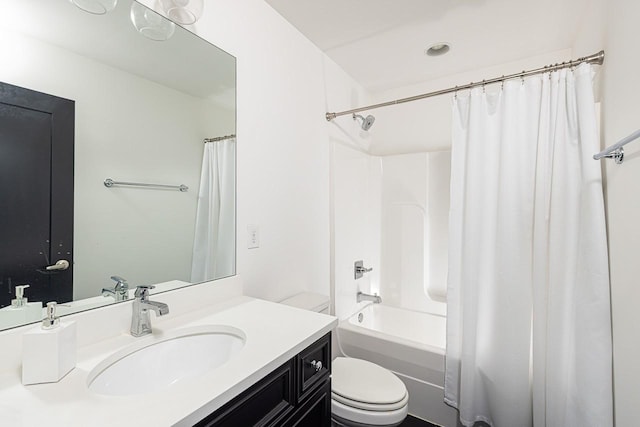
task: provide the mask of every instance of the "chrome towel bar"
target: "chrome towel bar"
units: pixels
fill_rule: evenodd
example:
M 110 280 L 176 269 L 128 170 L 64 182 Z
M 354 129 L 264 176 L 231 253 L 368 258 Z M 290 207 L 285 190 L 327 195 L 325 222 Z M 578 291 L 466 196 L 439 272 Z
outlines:
M 617 164 L 621 164 L 624 159 L 624 151 L 623 146 L 639 138 L 640 138 L 640 129 L 631 134 L 621 140 L 615 144 L 594 155 L 593 157 L 596 161 L 602 158 L 613 158 Z
M 114 186 L 130 186 L 150 188 L 163 189 L 174 189 L 178 190 L 182 192 L 187 192 L 189 187 L 183 184 L 179 185 L 171 185 L 157 184 L 141 183 L 127 182 L 115 181 L 110 178 L 104 180 L 104 186 L 110 188 Z

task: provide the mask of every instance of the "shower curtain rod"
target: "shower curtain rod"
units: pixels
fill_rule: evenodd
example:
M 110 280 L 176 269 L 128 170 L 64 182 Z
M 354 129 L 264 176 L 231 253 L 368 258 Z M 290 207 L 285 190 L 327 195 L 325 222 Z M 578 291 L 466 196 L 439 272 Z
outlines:
M 235 134 L 231 134 L 226 136 L 211 138 L 206 138 L 202 141 L 205 143 L 210 142 L 214 142 L 232 138 L 235 138 L 236 136 Z
M 339 112 L 326 113 L 326 120 L 330 121 L 337 117 L 350 114 L 383 107 L 409 102 L 469 89 L 476 87 L 502 82 L 515 78 L 522 78 L 533 75 L 554 71 L 565 68 L 573 67 L 585 62 L 591 64 L 602 65 L 605 57 L 605 52 L 602 50 L 595 54 L 567 62 L 557 63 L 540 68 L 490 79 L 479 82 L 472 82 L 466 85 L 458 86 L 392 101 L 381 103 Z

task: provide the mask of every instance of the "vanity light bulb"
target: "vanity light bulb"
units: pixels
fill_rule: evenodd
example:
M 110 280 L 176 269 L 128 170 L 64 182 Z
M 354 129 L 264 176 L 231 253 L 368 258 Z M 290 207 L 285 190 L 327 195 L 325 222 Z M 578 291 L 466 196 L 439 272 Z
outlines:
M 72 3 L 80 9 L 84 11 L 92 14 L 101 15 L 105 14 L 113 10 L 116 6 L 118 0 L 70 0 L 71 4 Z
M 174 34 L 175 28 L 175 24 L 152 10 L 136 2 L 132 2 L 130 17 L 134 26 L 141 34 L 150 39 L 156 41 L 166 41 Z
M 195 23 L 202 16 L 204 4 L 204 0 L 160 0 L 161 8 L 170 19 L 181 25 L 190 25 Z

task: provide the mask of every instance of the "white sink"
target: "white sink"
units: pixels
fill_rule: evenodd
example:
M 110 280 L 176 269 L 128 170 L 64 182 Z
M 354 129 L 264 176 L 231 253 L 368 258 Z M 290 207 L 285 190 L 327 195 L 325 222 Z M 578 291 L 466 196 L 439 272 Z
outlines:
M 181 380 L 196 377 L 219 367 L 228 361 L 243 348 L 246 337 L 242 330 L 224 325 L 207 325 L 176 330 L 157 336 L 140 338 L 141 342 L 130 346 L 110 356 L 98 364 L 90 373 L 87 380 L 88 388 L 98 394 L 121 396 L 140 394 L 162 390 Z

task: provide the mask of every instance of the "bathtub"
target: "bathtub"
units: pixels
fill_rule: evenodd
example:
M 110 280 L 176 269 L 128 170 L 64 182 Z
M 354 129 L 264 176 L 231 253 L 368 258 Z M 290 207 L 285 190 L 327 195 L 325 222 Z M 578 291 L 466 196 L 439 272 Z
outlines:
M 444 360 L 446 341 L 446 318 L 442 316 L 406 310 L 379 304 L 370 304 L 339 324 L 337 334 L 342 351 L 348 356 L 368 360 L 395 372 L 406 385 L 410 395 L 409 408 L 410 414 L 439 425 L 449 427 L 458 427 L 456 411 L 444 403 Z

